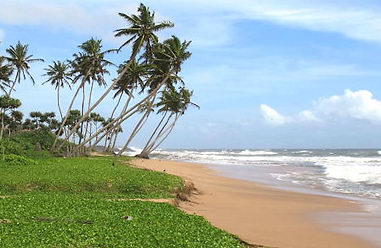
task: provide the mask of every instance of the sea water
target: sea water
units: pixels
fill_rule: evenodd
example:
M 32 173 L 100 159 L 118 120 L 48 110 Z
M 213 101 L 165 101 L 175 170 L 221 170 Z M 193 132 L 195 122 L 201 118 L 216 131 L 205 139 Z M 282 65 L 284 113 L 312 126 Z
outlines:
M 358 149 L 329 149 L 325 150 L 309 149 L 300 150 L 292 149 L 259 150 L 243 149 L 220 150 L 217 149 L 213 150 L 159 150 L 150 155 L 154 158 L 209 164 L 221 165 L 221 169 L 230 169 L 230 174 L 239 176 L 239 170 L 241 170 L 243 179 L 250 179 L 250 173 L 266 172 L 271 177 L 276 180 L 287 182 L 297 185 L 329 191 L 375 199 L 381 199 L 381 150 L 373 149 L 366 149 L 362 150 Z M 140 151 L 135 148 L 136 152 L 131 152 L 125 154 L 127 155 L 133 155 Z M 251 175 L 255 180 L 258 175 Z M 212 167 L 218 170 L 218 166 Z M 234 169 L 237 173 L 233 173 Z
M 149 155 L 153 158 L 190 162 L 203 163 L 225 176 L 262 183 L 277 188 L 315 194 L 344 198 L 351 201 L 358 202 L 362 208 L 362 212 L 337 212 L 317 213 L 312 217 L 317 221 L 327 226 L 330 230 L 347 234 L 355 235 L 372 243 L 377 247 L 381 247 L 381 149 L 273 149 L 269 150 L 247 149 L 210 149 L 206 150 L 192 149 L 161 149 Z M 134 148 L 129 152 L 124 155 L 133 156 L 140 153 L 140 149 Z

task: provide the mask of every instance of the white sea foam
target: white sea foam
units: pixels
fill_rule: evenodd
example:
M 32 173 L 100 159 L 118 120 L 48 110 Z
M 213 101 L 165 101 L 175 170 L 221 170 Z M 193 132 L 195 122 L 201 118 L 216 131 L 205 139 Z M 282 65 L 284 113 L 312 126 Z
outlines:
M 345 193 L 353 193 L 359 195 L 365 195 L 378 198 L 381 197 L 381 155 L 381 151 L 340 151 L 326 150 L 328 151 L 302 150 L 278 150 L 274 151 L 264 150 L 158 150 L 151 155 L 154 157 L 182 161 L 217 164 L 222 164 L 244 166 L 275 167 L 294 168 L 295 173 L 275 173 L 271 175 L 278 180 L 288 181 L 300 184 L 307 184 L 314 187 L 323 187 L 329 190 Z M 123 154 L 133 156 L 141 152 L 141 149 L 132 147 L 132 150 Z
M 366 165 L 362 164 L 358 165 L 353 164 L 351 165 L 327 165 L 325 172 L 326 176 L 331 178 L 342 179 L 353 182 L 359 183 L 361 182 L 369 184 L 381 184 L 381 166 Z
M 278 154 L 277 152 L 267 151 L 259 151 L 247 150 L 243 150 L 245 151 L 238 152 L 238 154 L 243 155 L 249 155 L 253 156 L 264 155 L 274 155 Z

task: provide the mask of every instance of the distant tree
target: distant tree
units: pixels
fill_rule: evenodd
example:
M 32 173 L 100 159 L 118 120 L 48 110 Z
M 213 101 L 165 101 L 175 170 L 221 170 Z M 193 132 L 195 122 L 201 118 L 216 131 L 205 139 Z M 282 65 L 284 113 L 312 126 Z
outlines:
M 53 64 L 46 68 L 46 74 L 44 74 L 44 76 L 48 76 L 48 80 L 46 80 L 43 84 L 50 82 L 52 86 L 56 89 L 57 95 L 57 104 L 61 119 L 62 121 L 63 117 L 62 110 L 60 104 L 60 89 L 65 87 L 66 84 L 71 90 L 71 85 L 70 85 L 72 80 L 71 77 L 70 65 L 64 62 L 58 61 L 53 61 Z
M 3 133 L 5 129 L 4 121 L 7 115 L 6 112 L 12 110 L 14 110 L 20 107 L 21 106 L 21 102 L 19 99 L 15 99 L 10 97 L 6 95 L 2 95 L 4 96 L 0 96 L 0 109 L 2 109 L 3 110 L 1 116 L 1 124 L 0 139 L 4 138 L 3 137 Z
M 30 55 L 28 49 L 28 45 L 24 45 L 20 43 L 20 41 L 14 46 L 10 46 L 10 48 L 6 49 L 8 56 L 4 58 L 8 61 L 12 68 L 15 73 L 15 76 L 12 84 L 8 93 L 10 96 L 15 87 L 16 83 L 20 83 L 22 78 L 25 80 L 27 75 L 32 81 L 34 85 L 35 84 L 35 80 L 34 79 L 30 73 L 30 64 L 34 62 L 41 61 L 45 61 L 42 59 L 37 59 L 33 58 L 33 55 Z

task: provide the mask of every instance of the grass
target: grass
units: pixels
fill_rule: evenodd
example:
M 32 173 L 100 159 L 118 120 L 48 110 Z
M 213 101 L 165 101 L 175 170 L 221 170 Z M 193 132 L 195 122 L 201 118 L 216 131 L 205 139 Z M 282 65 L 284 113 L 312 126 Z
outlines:
M 160 198 L 170 198 L 177 194 L 184 184 L 182 179 L 168 174 L 138 169 L 122 164 L 123 160 L 110 157 L 66 158 L 39 157 L 34 159 L 37 163 L 33 165 L 11 165 L 0 161 L 0 247 L 243 247 L 242 243 L 234 236 L 210 225 L 204 218 L 194 215 L 189 215 L 166 203 L 143 202 L 134 200 L 128 201 L 114 201 L 109 199 Z
M 82 158 L 52 158 L 36 160 L 38 164 L 29 166 L 17 166 L 0 163 L 0 192 L 9 192 L 14 193 L 34 191 L 47 192 L 92 193 L 100 193 L 118 195 L 122 195 L 128 198 L 170 198 L 174 189 L 182 186 L 182 180 L 174 176 L 152 171 L 146 171 L 126 166 L 118 159 L 110 157 L 92 157 Z

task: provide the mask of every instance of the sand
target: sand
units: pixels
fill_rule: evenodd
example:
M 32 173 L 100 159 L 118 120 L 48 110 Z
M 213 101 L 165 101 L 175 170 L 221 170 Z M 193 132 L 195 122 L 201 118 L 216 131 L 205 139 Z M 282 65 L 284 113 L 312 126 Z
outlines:
M 184 202 L 179 205 L 186 212 L 203 216 L 215 226 L 237 235 L 243 240 L 249 243 L 254 244 L 285 248 L 289 247 L 298 248 L 350 248 L 375 247 L 359 238 L 328 231 L 328 227 L 317 223 L 313 217 L 316 213 L 330 211 L 361 211 L 357 203 L 337 198 L 299 193 L 276 189 L 247 181 L 228 178 L 223 176 L 201 164 L 177 162 L 172 161 L 135 159 L 131 162 L 137 167 L 160 171 L 180 176 L 186 180 L 193 183 L 200 193 L 192 196 L 191 202 Z

